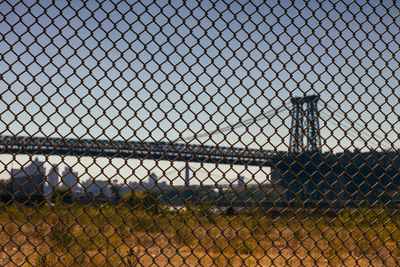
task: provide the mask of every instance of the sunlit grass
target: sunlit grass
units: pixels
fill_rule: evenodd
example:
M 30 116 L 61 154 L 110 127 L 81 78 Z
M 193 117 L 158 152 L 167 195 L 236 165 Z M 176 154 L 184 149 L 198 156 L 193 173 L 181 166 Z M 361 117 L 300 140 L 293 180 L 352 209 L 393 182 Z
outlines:
M 274 264 L 278 266 L 318 265 L 323 266 L 359 265 L 396 266 L 396 261 L 400 254 L 400 214 L 389 213 L 382 209 L 369 209 L 347 210 L 334 217 L 311 214 L 301 210 L 284 213 L 278 216 L 256 210 L 252 213 L 232 215 L 204 214 L 198 207 L 178 213 L 163 211 L 148 214 L 145 210 L 133 210 L 130 206 L 94 205 L 87 206 L 59 204 L 55 206 L 46 204 L 37 206 L 2 205 L 0 212 L 0 244 L 3 249 L 0 253 L 0 266 L 100 266 L 149 266 L 153 264 L 164 265 L 193 265 L 222 266 L 230 265 L 266 266 Z

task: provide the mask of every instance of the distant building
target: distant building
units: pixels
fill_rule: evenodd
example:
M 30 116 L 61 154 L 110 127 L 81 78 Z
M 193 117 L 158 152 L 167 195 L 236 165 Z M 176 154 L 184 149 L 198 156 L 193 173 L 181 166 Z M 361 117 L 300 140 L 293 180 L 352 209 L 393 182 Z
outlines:
M 112 187 L 110 180 L 100 180 L 88 179 L 82 183 L 84 191 L 94 196 L 99 196 L 101 195 L 109 197 L 111 196 L 113 192 Z
M 162 182 L 158 182 L 158 186 L 160 189 L 164 189 L 168 187 L 167 182 L 165 181 L 160 181 Z
M 79 186 L 78 181 L 79 181 L 78 174 L 77 172 L 73 172 L 71 168 L 68 167 L 67 166 L 61 176 L 61 187 L 63 188 L 67 188 L 74 192 L 79 190 Z
M 134 181 L 130 181 L 129 180 L 128 185 L 131 189 L 136 189 L 137 185 L 138 187 L 138 182 Z
M 21 169 L 11 169 L 11 177 L 9 189 L 12 192 L 10 192 L 14 198 L 19 199 L 44 200 L 44 189 L 46 177 L 46 170 L 43 165 L 43 162 L 39 161 L 36 157 L 33 162 L 25 168 Z
M 145 184 L 145 188 L 150 189 L 155 187 L 153 186 L 157 186 L 158 182 L 158 176 L 154 173 L 153 172 L 149 175 L 147 184 Z
M 52 188 L 54 188 L 58 186 L 59 178 L 59 171 L 58 167 L 54 167 L 54 165 L 51 170 L 49 172 L 47 176 L 47 184 Z
M 55 167 L 53 166 L 47 175 L 47 183 L 44 188 L 44 192 L 49 198 L 51 195 L 51 194 L 58 185 L 59 179 L 59 174 L 58 167 Z
M 239 176 L 238 180 L 237 185 L 238 188 L 242 188 L 245 187 L 245 183 L 244 181 L 245 177 L 243 176 Z
M 133 182 L 129 182 L 128 186 L 133 190 L 136 191 L 146 191 L 156 189 L 160 186 L 159 182 L 159 178 L 156 174 L 152 172 L 147 179 L 147 181 Z

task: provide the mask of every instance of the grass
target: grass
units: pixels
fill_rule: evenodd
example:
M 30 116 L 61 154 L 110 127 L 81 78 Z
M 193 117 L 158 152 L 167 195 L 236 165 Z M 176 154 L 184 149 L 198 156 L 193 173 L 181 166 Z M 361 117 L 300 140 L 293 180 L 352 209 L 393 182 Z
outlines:
M 69 206 L 62 204 L 51 206 L 46 204 L 38 207 L 13 204 L 0 206 L 0 247 L 0 266 L 152 266 L 244 266 L 355 266 L 397 266 L 400 255 L 400 214 L 390 214 L 382 209 L 370 209 L 348 210 L 341 213 L 336 217 L 313 215 L 300 211 L 274 216 L 257 211 L 252 214 L 222 215 L 212 214 L 201 214 L 201 210 L 184 211 L 180 213 L 163 212 L 151 215 L 142 210 L 133 210 L 128 206 L 122 205 L 118 207 L 109 205 Z

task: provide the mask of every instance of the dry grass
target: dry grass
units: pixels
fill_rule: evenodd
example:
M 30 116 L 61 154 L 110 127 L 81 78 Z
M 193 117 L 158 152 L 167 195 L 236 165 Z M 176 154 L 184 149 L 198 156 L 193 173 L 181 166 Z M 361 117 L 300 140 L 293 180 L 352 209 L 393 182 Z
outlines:
M 399 215 L 386 213 L 382 210 L 364 210 L 343 212 L 339 217 L 313 216 L 301 213 L 271 217 L 261 213 L 226 216 L 207 216 L 200 218 L 196 212 L 149 214 L 139 210 L 132 211 L 129 207 L 123 206 L 116 208 L 112 206 L 80 206 L 68 207 L 63 205 L 55 206 L 27 207 L 15 205 L 2 206 L 0 213 L 0 244 L 2 248 L 0 255 L 0 266 L 158 266 L 327 266 L 398 266 L 400 255 L 400 238 Z

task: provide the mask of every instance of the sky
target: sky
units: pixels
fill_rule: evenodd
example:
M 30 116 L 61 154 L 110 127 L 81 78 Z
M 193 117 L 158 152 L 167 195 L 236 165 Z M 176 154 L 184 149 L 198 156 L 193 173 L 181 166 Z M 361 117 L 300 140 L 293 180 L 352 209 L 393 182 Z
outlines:
M 73 1 L 32 1 L 28 3 L 0 2 L 0 134 L 145 141 L 161 141 L 188 140 L 192 143 L 283 150 L 287 150 L 289 145 L 290 113 L 290 98 L 307 94 L 319 94 L 320 124 L 324 150 L 339 151 L 350 148 L 394 149 L 400 147 L 399 95 L 399 6 L 390 1 L 119 1 Z M 160 175 L 174 164 L 181 170 L 180 163 L 150 162 L 99 159 L 95 165 L 90 158 L 66 159 L 53 157 L 47 161 L 74 166 L 82 176 L 109 177 L 115 175 L 144 177 L 153 171 Z M 209 172 L 214 171 L 216 176 L 226 174 L 232 178 L 243 172 L 251 180 L 263 181 L 270 170 L 207 166 L 201 167 Z M 235 125 L 241 121 L 283 108 L 281 112 L 251 125 L 220 134 L 206 135 L 216 129 Z M 13 158 L 2 156 L 4 170 L 17 163 Z M 135 166 L 118 174 L 119 169 L 126 165 Z M 23 165 L 31 159 L 21 156 L 18 160 Z M 190 138 L 199 133 L 201 138 Z

